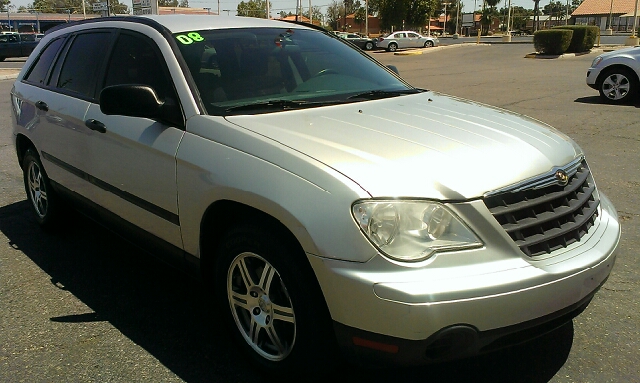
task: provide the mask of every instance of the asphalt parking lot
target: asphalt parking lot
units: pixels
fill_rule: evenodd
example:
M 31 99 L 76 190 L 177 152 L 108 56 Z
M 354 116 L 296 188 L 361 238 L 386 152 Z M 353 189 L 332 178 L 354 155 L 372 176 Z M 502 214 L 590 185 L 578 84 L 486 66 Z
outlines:
M 210 295 L 202 286 L 152 258 L 76 214 L 70 213 L 68 223 L 55 233 L 41 232 L 30 215 L 24 194 L 21 173 L 11 141 L 9 92 L 12 80 L 2 80 L 0 88 L 0 178 L 0 382 L 237 382 L 248 383 L 269 381 L 248 367 L 225 333 L 214 311 L 207 309 Z M 613 274 L 584 313 L 567 325 L 532 342 L 475 358 L 427 367 L 377 370 L 345 364 L 322 381 L 376 382 L 640 382 L 640 262 L 636 259 L 640 242 L 640 104 L 617 106 L 601 103 L 595 91 L 585 85 L 585 73 L 596 53 L 550 60 L 523 58 L 533 50 L 529 44 L 511 45 L 471 45 L 430 51 L 426 48 L 421 55 L 401 56 L 377 51 L 371 55 L 385 64 L 396 65 L 403 77 L 416 86 L 509 109 L 549 123 L 576 140 L 583 147 L 599 189 L 608 195 L 618 210 L 623 230 Z

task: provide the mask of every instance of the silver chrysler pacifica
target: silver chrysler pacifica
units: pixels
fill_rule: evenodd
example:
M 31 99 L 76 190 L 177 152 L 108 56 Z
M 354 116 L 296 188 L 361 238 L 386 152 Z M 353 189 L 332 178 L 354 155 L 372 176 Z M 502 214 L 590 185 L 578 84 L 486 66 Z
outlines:
M 333 34 L 309 25 L 251 18 L 172 15 L 168 16 L 110 17 L 68 24 L 47 33 L 24 66 L 11 92 L 15 149 L 24 174 L 25 190 L 36 220 L 44 228 L 51 228 L 71 206 L 154 254 L 173 259 L 176 266 L 193 272 L 216 297 L 215 308 L 235 335 L 238 346 L 261 368 L 275 373 L 311 371 L 339 359 L 398 364 L 430 363 L 477 354 L 531 338 L 566 323 L 584 309 L 612 271 L 620 230 L 615 208 L 596 186 L 583 152 L 575 142 L 550 126 L 518 114 L 412 86 L 391 70 Z

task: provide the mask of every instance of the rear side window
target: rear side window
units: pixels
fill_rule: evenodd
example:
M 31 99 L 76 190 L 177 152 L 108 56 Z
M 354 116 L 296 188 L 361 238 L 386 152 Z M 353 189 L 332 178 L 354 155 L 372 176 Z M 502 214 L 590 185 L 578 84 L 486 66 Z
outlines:
M 57 55 L 57 54 L 61 47 L 64 40 L 62 39 L 56 39 L 49 44 L 41 53 L 31 70 L 25 78 L 25 81 L 38 85 L 46 85 L 47 81 L 47 75 L 52 64 Z
M 78 93 L 93 99 L 97 77 L 102 66 L 101 65 L 108 53 L 112 34 L 109 32 L 93 32 L 78 35 L 73 41 L 61 70 L 56 86 L 61 89 Z

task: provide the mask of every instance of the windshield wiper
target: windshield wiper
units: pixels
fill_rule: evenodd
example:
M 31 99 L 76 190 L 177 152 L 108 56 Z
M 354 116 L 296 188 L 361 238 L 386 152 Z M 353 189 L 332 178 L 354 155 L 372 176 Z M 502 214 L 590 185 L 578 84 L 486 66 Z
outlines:
M 277 99 L 275 100 L 271 100 L 241 105 L 230 107 L 225 110 L 227 112 L 250 111 L 280 110 L 284 110 L 295 109 L 315 104 L 307 101 L 301 100 L 296 101 L 288 100 Z
M 425 91 L 423 89 L 419 89 L 415 89 L 397 90 L 373 90 L 360 93 L 350 96 L 346 99 L 374 99 L 392 97 L 403 95 L 420 93 Z

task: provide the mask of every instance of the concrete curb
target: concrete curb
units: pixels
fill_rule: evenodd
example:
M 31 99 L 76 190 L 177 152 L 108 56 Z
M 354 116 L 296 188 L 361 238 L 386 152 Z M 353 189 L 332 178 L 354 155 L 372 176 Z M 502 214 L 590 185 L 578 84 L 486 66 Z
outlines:
M 0 80 L 3 80 L 16 79 L 18 75 L 18 72 L 14 73 L 16 74 L 0 75 Z
M 490 46 L 490 43 L 482 43 L 478 44 L 474 43 L 463 43 L 459 44 L 443 45 L 434 47 L 426 48 L 419 48 L 409 49 L 398 52 L 394 52 L 394 55 L 417 55 L 421 54 L 434 52 L 448 49 L 457 48 L 467 46 Z M 387 53 L 385 52 L 378 52 L 381 53 Z
M 597 53 L 608 52 L 626 47 L 623 45 L 613 45 L 611 46 L 604 46 L 593 48 L 588 52 L 572 53 L 567 53 L 560 55 L 549 55 L 539 54 L 535 52 L 525 55 L 525 58 L 546 59 L 571 58 L 581 56 L 593 53 Z
M 20 71 L 19 68 L 18 70 L 12 71 L 6 71 L 0 72 L 0 80 L 3 80 L 16 79 Z
M 394 55 L 402 56 L 407 55 L 420 55 L 424 53 L 420 50 L 408 50 L 406 51 L 398 52 L 394 52 Z

